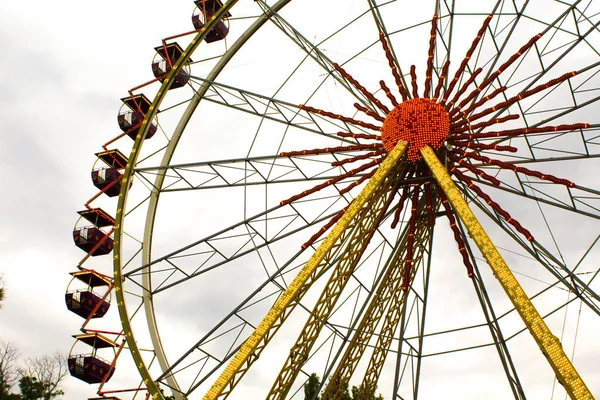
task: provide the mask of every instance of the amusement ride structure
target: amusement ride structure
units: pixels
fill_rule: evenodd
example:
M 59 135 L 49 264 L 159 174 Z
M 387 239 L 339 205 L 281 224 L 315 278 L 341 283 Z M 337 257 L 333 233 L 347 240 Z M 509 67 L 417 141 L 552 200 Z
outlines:
M 85 253 L 66 292 L 66 307 L 84 320 L 68 360 L 72 376 L 97 386 L 97 399 L 305 399 L 304 387 L 312 373 L 319 375 L 319 399 L 342 399 L 350 384 L 356 387 L 355 399 L 371 399 L 380 392 L 385 399 L 447 398 L 526 399 L 554 398 L 591 399 L 600 392 L 600 304 L 599 287 L 600 227 L 600 139 L 600 1 L 501 0 L 469 1 L 338 0 L 196 0 L 189 30 L 162 39 L 151 65 L 154 79 L 128 90 L 117 118 L 120 133 L 101 147 L 90 178 L 99 191 L 84 205 L 72 237 Z

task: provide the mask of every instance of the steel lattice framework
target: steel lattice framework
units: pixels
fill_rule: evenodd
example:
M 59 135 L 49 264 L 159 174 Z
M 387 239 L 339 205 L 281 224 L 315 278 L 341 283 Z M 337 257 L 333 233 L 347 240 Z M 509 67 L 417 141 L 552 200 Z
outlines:
M 156 51 L 166 55 L 176 39 L 180 50 L 156 80 L 129 90 L 131 100 L 144 91 L 151 99 L 132 135 L 125 132 L 102 147 L 107 152 L 126 135 L 136 137 L 113 185 L 120 186 L 113 227 L 78 265 L 87 272 L 91 256 L 107 240 L 114 240 L 113 275 L 104 301 L 113 287 L 121 326 L 114 342 L 122 340 L 111 367 L 125 348 L 142 380 L 136 387 L 107 389 L 105 376 L 98 392 L 103 398 L 117 392 L 162 399 L 169 390 L 176 400 L 232 398 L 305 399 L 305 384 L 319 375 L 314 399 L 342 399 L 353 385 L 355 398 L 372 398 L 381 391 L 387 399 L 425 398 L 436 393 L 435 369 L 453 356 L 453 368 L 476 351 L 483 351 L 479 364 L 494 364 L 498 395 L 522 399 L 565 393 L 573 399 L 593 399 L 598 373 L 583 354 L 600 355 L 586 336 L 600 325 L 600 300 L 595 260 L 600 250 L 600 187 L 589 176 L 598 167 L 600 119 L 593 110 L 600 98 L 600 4 L 596 1 L 432 1 L 410 10 L 399 0 L 367 0 L 348 6 L 347 13 L 325 11 L 314 22 L 302 17 L 314 7 L 339 7 L 342 2 L 254 1 L 197 1 L 195 18 L 205 19 L 195 30 L 164 39 Z M 543 359 L 547 393 L 542 391 L 522 357 Z M 90 210 L 101 200 L 106 188 L 85 204 Z M 226 41 L 212 37 L 227 23 Z M 465 398 L 472 394 L 459 382 Z

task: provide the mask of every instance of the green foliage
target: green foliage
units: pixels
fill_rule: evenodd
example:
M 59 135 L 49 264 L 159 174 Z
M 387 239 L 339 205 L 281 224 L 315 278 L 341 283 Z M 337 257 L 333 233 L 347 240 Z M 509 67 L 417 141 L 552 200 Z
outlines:
M 382 394 L 375 396 L 375 389 L 371 393 L 367 393 L 354 385 L 350 391 L 347 381 L 341 385 L 341 393 L 334 399 L 329 396 L 323 397 L 318 396 L 318 394 L 320 383 L 320 379 L 316 373 L 311 374 L 304 387 L 305 400 L 383 400 Z
M 316 373 L 312 373 L 304 386 L 304 390 L 305 400 L 320 400 L 320 397 L 318 396 L 319 384 L 320 386 L 319 378 Z
M 163 389 L 161 388 L 159 388 L 159 389 L 161 393 L 164 397 L 165 400 L 175 400 L 175 396 L 174 395 L 166 396 Z
M 22 377 L 19 381 L 19 386 L 23 400 L 34 400 L 41 399 L 43 395 L 44 389 L 43 384 L 33 377 Z
M 370 393 L 365 393 L 365 390 L 361 391 L 359 387 L 353 386 L 352 389 L 352 399 L 355 400 L 383 400 L 383 397 L 380 393 L 376 398 L 375 395 L 375 390 L 374 390 Z
M 22 399 L 21 395 L 12 393 L 6 393 L 4 394 L 0 394 L 0 400 L 22 400 Z
M 52 355 L 44 355 L 25 359 L 22 367 L 18 369 L 18 373 L 21 378 L 19 381 L 19 386 L 24 400 L 35 400 L 39 399 L 46 400 L 50 400 L 65 394 L 60 387 L 63 380 L 68 373 L 66 355 L 57 352 Z
M 8 395 L 10 390 L 10 386 L 6 381 L 6 379 L 2 370 L 0 370 L 0 400 L 4 400 L 7 395 Z
M 18 357 L 18 351 L 14 345 L 0 341 L 0 400 L 15 399 L 14 395 L 10 394 L 11 389 L 16 380 L 17 375 L 15 363 L 16 364 Z
M 21 393 L 21 400 L 50 400 L 56 397 L 64 395 L 63 390 L 52 390 L 56 385 L 52 382 L 39 382 L 36 377 L 24 376 L 19 381 L 19 386 Z
M 62 381 L 68 373 L 67 363 L 65 355 L 58 353 L 51 355 L 45 355 L 40 357 L 28 358 L 21 361 L 21 367 L 17 369 L 17 364 L 19 356 L 18 351 L 14 345 L 0 341 L 0 400 L 51 400 L 64 395 L 64 391 L 60 387 Z M 18 376 L 18 384 L 21 394 L 17 394 L 11 393 L 11 389 L 17 381 Z
M 3 304 L 2 304 L 5 298 L 5 291 L 4 276 L 2 275 L 0 275 L 0 309 L 1 309 Z M 2 400 L 2 398 L 0 398 L 0 400 Z
M 0 400 L 51 400 L 64 395 L 64 391 L 60 389 L 61 382 L 68 373 L 67 363 L 65 355 L 59 353 L 21 360 L 21 367 L 17 369 L 17 363 L 19 360 L 19 354 L 17 349 L 13 344 L 0 341 Z M 11 390 L 16 382 L 18 377 L 18 384 L 21 394 L 11 393 Z

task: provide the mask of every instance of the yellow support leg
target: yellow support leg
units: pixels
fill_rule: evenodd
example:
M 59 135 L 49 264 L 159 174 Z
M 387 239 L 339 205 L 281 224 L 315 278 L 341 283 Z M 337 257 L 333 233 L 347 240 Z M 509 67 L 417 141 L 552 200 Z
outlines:
M 280 319 L 297 294 L 303 287 L 305 283 L 330 251 L 358 213 L 376 191 L 387 176 L 395 167 L 407 148 L 407 142 L 399 142 L 382 163 L 374 175 L 351 204 L 346 212 L 323 241 L 288 287 L 281 295 L 255 330 L 244 343 L 205 395 L 202 400 L 214 400 L 226 396 L 241 377 L 240 372 L 245 369 L 248 363 L 256 358 L 255 351 L 264 340 L 270 338 L 272 329 Z
M 571 398 L 577 400 L 594 400 L 593 396 L 564 352 L 560 342 L 557 337 L 553 335 L 512 273 L 489 237 L 469 207 L 467 203 L 432 149 L 428 146 L 421 149 L 421 154 L 429 167 L 436 181 L 447 197 L 456 213 L 463 223 L 489 265 L 531 334 L 554 370 L 558 380 L 565 388 Z

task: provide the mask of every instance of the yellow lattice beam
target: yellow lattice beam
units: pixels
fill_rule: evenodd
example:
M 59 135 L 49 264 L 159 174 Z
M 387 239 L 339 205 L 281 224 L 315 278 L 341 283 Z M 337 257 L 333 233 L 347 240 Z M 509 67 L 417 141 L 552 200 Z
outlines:
M 386 177 L 394 168 L 406 150 L 407 142 L 399 142 L 380 165 L 377 171 L 350 205 L 347 211 L 334 227 L 287 288 L 281 295 L 255 330 L 244 343 L 203 398 L 203 400 L 214 400 L 229 392 L 240 377 L 240 371 L 244 370 L 249 361 L 255 358 L 255 351 L 269 334 L 298 293 L 312 274 L 323 261 L 325 257 L 336 244 L 338 240 L 373 194 L 379 190 L 380 186 Z
M 366 370 L 360 388 L 364 393 L 369 394 L 374 393 L 383 369 L 385 361 L 389 353 L 394 336 L 402 317 L 402 313 L 407 304 L 405 304 L 406 298 L 402 290 L 402 282 L 403 268 L 400 267 L 395 281 L 388 283 L 396 285 L 394 295 L 387 310 Z M 414 245 L 415 249 L 413 255 L 413 269 L 410 280 L 411 284 L 416 276 L 425 251 L 424 245 L 429 242 L 429 237 L 432 233 L 432 227 L 428 226 L 425 218 L 417 222 L 417 229 L 415 233 L 416 240 Z M 421 211 L 425 207 L 422 203 Z M 440 205 L 436 203 L 436 209 Z M 407 251 L 404 249 L 404 256 Z
M 565 388 L 572 399 L 579 400 L 594 400 L 593 396 L 564 352 L 558 338 L 552 334 L 545 322 L 533 305 L 531 301 L 512 273 L 495 246 L 469 207 L 467 203 L 432 149 L 428 146 L 421 149 L 421 154 L 429 167 L 438 184 L 446 195 L 456 213 L 462 221 L 471 237 L 476 244 L 517 311 L 554 371 L 559 381 Z
M 334 309 L 341 294 L 349 281 L 348 277 L 354 272 L 391 203 L 397 188 L 397 176 L 390 174 L 380 185 L 378 189 L 355 217 L 355 227 L 348 228 L 349 234 L 343 245 L 340 256 L 334 267 L 329 279 L 310 314 L 296 342 L 290 349 L 289 355 L 286 361 L 266 398 L 268 400 L 283 400 L 287 395 L 305 362 L 309 359 L 311 350 Z

